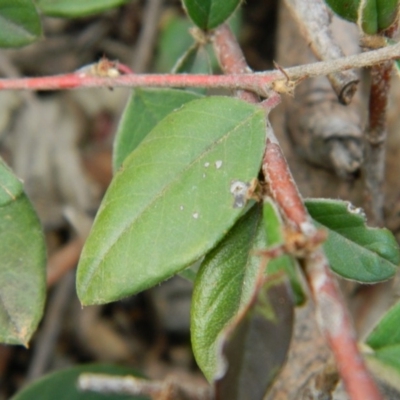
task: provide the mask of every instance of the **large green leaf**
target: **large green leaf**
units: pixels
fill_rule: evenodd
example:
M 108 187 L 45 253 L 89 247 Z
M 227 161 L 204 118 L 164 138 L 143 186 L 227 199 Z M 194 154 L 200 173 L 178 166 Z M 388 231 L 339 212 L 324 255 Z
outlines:
M 283 365 L 288 351 L 293 329 L 294 309 L 290 291 L 290 286 L 284 276 L 270 276 L 263 284 L 258 283 L 258 287 L 249 304 L 237 318 L 224 330 L 219 339 L 220 354 L 221 360 L 215 384 L 215 400 L 258 400 L 263 398 Z
M 317 224 L 328 229 L 329 233 L 327 241 L 323 245 L 332 269 L 338 274 L 346 278 L 367 283 L 378 282 L 391 278 L 395 273 L 400 262 L 400 254 L 398 245 L 393 235 L 386 229 L 370 228 L 365 225 L 366 219 L 361 209 L 356 209 L 349 202 L 324 199 L 312 199 L 305 202 L 310 214 Z
M 45 265 L 46 257 L 44 239 L 39 221 L 29 201 L 23 192 L 21 183 L 0 160 L 0 342 L 26 345 L 37 326 L 42 316 L 44 306 L 46 287 Z
M 189 16 L 197 26 L 204 30 L 208 30 L 213 29 L 224 22 L 230 17 L 241 2 L 241 0 L 223 0 L 225 1 L 217 0 L 183 0 L 184 6 Z
M 120 122 L 114 143 L 113 161 L 114 171 L 118 170 L 127 156 L 135 149 L 144 138 L 156 125 L 160 121 L 167 115 L 173 111 L 179 108 L 184 104 L 199 97 L 200 96 L 192 92 L 170 89 L 135 89 L 132 94 L 125 109 Z
M 359 0 L 325 0 L 327 4 L 331 7 L 333 11 L 343 18 L 355 23 L 358 23 L 364 33 L 372 35 L 376 34 L 390 27 L 395 21 L 398 12 L 399 4 L 399 0 L 367 0 L 363 1 Z
M 243 306 L 247 305 L 255 289 L 256 278 L 261 265 L 261 260 L 253 250 L 266 248 L 263 229 L 258 229 L 262 223 L 260 207 L 255 206 L 245 216 L 241 218 L 220 244 L 207 255 L 197 275 L 195 282 L 191 308 L 191 340 L 196 361 L 208 380 L 212 380 L 216 374 L 218 361 L 217 356 L 217 338 Z
M 110 394 L 110 395 L 91 392 L 83 392 L 77 389 L 77 381 L 80 374 L 85 373 L 102 373 L 110 375 L 126 375 L 139 376 L 136 371 L 126 367 L 109 365 L 95 364 L 89 364 L 87 365 L 82 365 L 59 371 L 47 375 L 28 386 L 14 396 L 11 400 L 65 400 L 128 400 L 132 399 L 141 400 L 147 400 L 150 398 L 142 396 L 122 395 Z
M 57 0 L 37 0 L 37 4 L 43 13 L 50 16 L 63 17 L 79 17 L 91 15 L 116 7 L 126 3 L 131 0 Z
M 36 40 L 42 34 L 41 21 L 32 0 L 0 0 L 0 47 L 17 47 L 29 44 Z
M 83 304 L 93 304 L 114 301 L 150 287 L 170 277 L 200 258 L 220 240 L 240 216 L 243 209 L 234 207 L 231 186 L 233 181 L 247 182 L 258 175 L 265 143 L 266 125 L 264 112 L 260 107 L 227 97 L 212 97 L 193 101 L 185 105 L 162 120 L 131 154 L 117 173 L 106 194 L 84 248 L 78 268 L 77 279 L 78 296 Z

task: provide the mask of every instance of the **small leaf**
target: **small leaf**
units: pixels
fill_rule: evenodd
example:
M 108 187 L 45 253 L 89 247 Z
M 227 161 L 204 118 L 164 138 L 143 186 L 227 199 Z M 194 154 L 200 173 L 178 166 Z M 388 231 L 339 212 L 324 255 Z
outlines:
M 0 47 L 18 47 L 30 44 L 39 38 L 42 32 L 41 22 L 35 6 L 31 0 L 0 0 Z
M 222 334 L 220 338 L 221 355 L 223 362 L 215 383 L 216 400 L 256 400 L 264 398 L 268 388 L 272 383 L 285 361 L 289 347 L 293 329 L 294 310 L 290 292 L 290 287 L 282 276 L 269 277 L 261 288 L 257 291 L 250 303 Z
M 189 31 L 193 24 L 184 16 L 171 15 L 167 21 L 162 25 L 157 46 L 157 49 L 155 63 L 155 68 L 156 72 L 163 73 L 171 71 L 175 65 L 177 60 L 192 46 L 193 46 L 194 40 Z
M 398 345 L 394 345 L 383 347 L 376 351 L 372 354 L 367 354 L 367 360 L 368 366 L 372 371 L 376 377 L 380 378 L 385 383 L 400 391 L 400 344 L 396 344 Z M 386 397 L 389 399 L 394 399 L 399 397 Z
M 119 169 L 126 158 L 139 144 L 144 138 L 156 125 L 160 121 L 167 115 L 189 101 L 199 98 L 199 95 L 187 91 L 168 89 L 136 89 L 133 92 L 126 106 L 120 122 L 114 143 L 113 161 L 114 171 Z
M 221 243 L 208 254 L 202 264 L 196 278 L 192 300 L 191 315 L 191 338 L 194 355 L 199 366 L 209 381 L 214 378 L 217 368 L 217 338 L 230 321 L 236 316 L 240 309 L 247 305 L 255 289 L 257 275 L 261 265 L 261 259 L 255 255 L 255 250 L 265 248 L 263 229 L 258 229 L 262 225 L 260 207 L 255 206 L 243 217 L 237 223 L 226 236 Z
M 363 32 L 367 34 L 372 35 L 379 33 L 387 29 L 395 22 L 398 13 L 399 5 L 399 0 L 325 0 L 331 9 L 341 17 L 350 21 L 358 24 Z
M 113 301 L 133 294 L 150 287 L 174 275 L 201 257 L 216 245 L 241 215 L 242 209 L 233 207 L 233 198 L 229 188 L 234 180 L 249 181 L 258 175 L 265 141 L 266 127 L 264 112 L 260 107 L 227 97 L 211 97 L 190 102 L 163 119 L 141 143 L 139 147 L 127 158 L 121 170 L 117 172 L 103 200 L 90 235 L 83 250 L 77 273 L 77 287 L 79 297 L 83 304 L 96 304 Z
M 109 365 L 95 364 L 89 364 L 87 365 L 82 365 L 59 371 L 49 374 L 29 385 L 14 396 L 11 400 L 55 400 L 53 399 L 62 400 L 128 400 L 132 399 L 141 400 L 149 400 L 149 397 L 128 395 L 104 394 L 89 392 L 84 392 L 79 390 L 77 386 L 78 376 L 83 373 L 104 373 L 110 375 L 126 375 L 141 376 L 134 370 L 126 367 Z
M 37 4 L 43 13 L 50 16 L 61 17 L 81 17 L 96 14 L 112 8 L 118 7 L 126 3 L 131 0 L 56 0 L 37 0 Z
M 0 162 L 0 342 L 12 344 L 21 344 L 26 345 L 37 327 L 43 313 L 46 290 L 45 264 L 46 256 L 44 240 L 39 221 L 30 203 L 22 190 L 22 186 L 19 180 L 11 175 L 10 170 Z
M 345 278 L 367 283 L 379 282 L 391 278 L 395 273 L 400 262 L 400 254 L 398 245 L 393 235 L 386 229 L 370 228 L 365 225 L 366 219 L 361 209 L 356 209 L 348 202 L 324 199 L 312 199 L 305 202 L 310 214 L 317 224 L 328 229 L 329 233 L 328 238 L 324 245 L 324 249 L 329 260 L 332 270 Z
M 359 14 L 358 23 L 363 31 L 368 34 L 373 35 L 383 31 L 388 28 L 394 23 L 398 13 L 399 4 L 399 0 L 368 0 L 366 1 L 361 1 L 359 6 L 358 13 Z
M 369 335 L 366 342 L 369 346 L 375 350 L 379 349 L 383 347 L 394 345 L 400 345 L 400 301 L 388 311 L 386 313 L 381 320 Z
M 210 57 L 206 47 L 196 44 L 190 47 L 184 55 L 178 60 L 177 64 L 173 67 L 172 73 L 182 73 L 205 74 L 212 74 L 212 69 Z
M 356 23 L 358 18 L 358 11 L 360 0 L 324 0 L 328 5 L 336 14 L 345 19 L 351 22 Z
M 380 0 L 377 5 L 378 7 L 378 26 L 380 32 L 388 28 L 395 22 L 398 15 L 400 4 L 400 0 Z
M 226 0 L 222 1 L 218 0 L 182 0 L 187 13 L 194 23 L 200 28 L 204 30 L 208 30 L 213 29 L 227 20 L 234 12 L 241 2 L 241 0 Z

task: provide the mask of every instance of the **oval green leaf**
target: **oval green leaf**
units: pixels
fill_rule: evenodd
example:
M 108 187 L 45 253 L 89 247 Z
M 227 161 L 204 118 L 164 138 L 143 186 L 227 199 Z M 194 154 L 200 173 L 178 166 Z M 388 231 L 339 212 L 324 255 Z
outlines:
M 170 89 L 136 89 L 133 92 L 126 106 L 123 114 L 121 118 L 114 143 L 113 160 L 114 171 L 118 170 L 127 156 L 132 152 L 152 129 L 166 116 L 173 111 L 179 108 L 184 104 L 199 97 L 200 96 L 192 92 Z
M 328 229 L 329 234 L 327 240 L 324 244 L 324 249 L 329 260 L 332 270 L 345 278 L 367 283 L 379 282 L 391 278 L 395 273 L 400 262 L 400 256 L 399 247 L 392 233 L 386 229 L 371 228 L 365 225 L 366 219 L 361 209 L 354 208 L 349 202 L 324 199 L 312 199 L 305 202 L 310 214 L 317 224 Z
M 218 362 L 217 357 L 217 339 L 221 333 L 242 308 L 248 304 L 255 289 L 257 275 L 261 265 L 261 258 L 255 255 L 255 250 L 265 248 L 263 229 L 259 229 L 262 224 L 261 211 L 257 205 L 251 209 L 245 216 L 240 219 L 218 246 L 207 255 L 197 275 L 195 282 L 191 308 L 191 338 L 194 355 L 199 366 L 209 381 L 212 381 L 216 374 Z
M 195 0 L 183 0 L 183 5 L 192 21 L 200 28 L 204 30 L 208 30 L 213 29 L 227 20 L 234 12 L 241 2 L 241 0 L 201 0 L 203 1 Z
M 30 44 L 39 38 L 42 33 L 41 22 L 38 13 L 32 0 L 0 0 L 0 47 L 18 47 Z
M 243 209 L 233 207 L 233 197 L 230 189 L 233 181 L 238 180 L 246 182 L 257 176 L 260 166 L 265 143 L 266 125 L 264 112 L 260 107 L 227 97 L 211 97 L 190 102 L 164 118 L 129 156 L 115 176 L 106 194 L 82 253 L 77 275 L 77 287 L 79 298 L 83 304 L 98 304 L 113 301 L 133 294 L 150 287 L 174 275 L 198 259 L 215 246 L 240 216 Z
M 71 18 L 92 15 L 120 6 L 131 0 L 56 0 L 37 0 L 37 4 L 43 13 L 50 16 Z
M 267 391 L 282 367 L 287 355 L 292 335 L 294 318 L 294 309 L 289 285 L 283 275 L 269 277 L 266 281 L 255 293 L 249 304 L 237 318 L 228 326 L 219 339 L 222 362 L 215 384 L 215 400 L 258 400 L 264 398 Z
M 31 384 L 15 395 L 11 400 L 35 400 L 33 399 L 47 400 L 130 400 L 134 399 L 139 400 L 148 400 L 150 398 L 142 396 L 123 395 L 109 394 L 111 395 L 88 392 L 83 392 L 78 390 L 77 383 L 78 377 L 83 373 L 102 373 L 110 375 L 124 375 L 141 376 L 134 370 L 126 367 L 100 364 L 90 364 L 86 365 L 82 365 L 59 371 L 49 374 Z
M 29 340 L 36 329 L 43 313 L 46 290 L 46 255 L 44 239 L 39 221 L 29 201 L 23 192 L 20 181 L 10 174 L 10 170 L 0 162 L 0 297 L 0 342 L 12 344 L 22 344 L 26 346 Z

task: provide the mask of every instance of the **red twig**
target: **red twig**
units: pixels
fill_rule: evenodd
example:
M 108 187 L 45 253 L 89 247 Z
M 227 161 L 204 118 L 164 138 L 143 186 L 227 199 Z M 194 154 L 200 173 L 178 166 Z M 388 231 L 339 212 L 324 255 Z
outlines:
M 321 249 L 317 249 L 306 258 L 306 266 L 305 270 L 317 309 L 318 322 L 326 337 L 336 360 L 339 371 L 349 395 L 352 400 L 380 400 L 381 396 L 375 383 L 370 376 L 363 360 L 358 350 L 356 340 L 348 313 L 330 270 L 326 257 Z M 295 185 L 284 156 L 275 138 L 268 139 L 262 168 L 273 197 L 280 207 L 288 222 L 295 228 L 307 236 L 314 235 L 314 228 Z
M 319 324 L 327 338 L 336 360 L 339 371 L 352 400 L 381 400 L 381 396 L 375 383 L 370 376 L 358 350 L 355 337 L 347 311 L 331 273 L 325 256 L 320 247 L 306 258 L 306 273 L 316 306 Z M 304 205 L 277 140 L 271 132 L 267 139 L 267 143 L 263 161 L 262 169 L 272 195 L 279 206 L 288 223 L 294 228 L 308 237 L 314 236 L 316 231 Z M 224 54 L 218 57 L 223 71 L 228 73 L 244 71 L 245 62 L 239 46 L 227 26 L 221 26 L 216 31 L 214 45 L 216 47 L 223 43 L 223 47 L 217 54 Z
M 373 223 L 377 225 L 383 225 L 383 212 L 384 198 L 383 187 L 385 168 L 385 149 L 387 133 L 386 120 L 386 114 L 392 67 L 392 62 L 390 61 L 371 67 L 371 86 L 369 102 L 369 125 L 366 136 L 365 153 L 366 160 L 365 165 L 365 182 L 367 193 L 366 204 L 368 213 Z
M 400 58 L 400 43 L 395 45 L 357 55 L 342 58 L 325 62 L 319 62 L 285 69 L 285 74 L 278 70 L 252 74 L 233 72 L 223 76 L 206 75 L 166 74 L 161 75 L 153 74 L 147 75 L 124 73 L 130 71 L 122 65 L 102 59 L 97 65 L 86 67 L 74 73 L 47 77 L 0 79 L 0 90 L 57 90 L 78 88 L 99 87 L 191 87 L 222 88 L 236 90 L 246 90 L 259 94 L 264 97 L 268 97 L 273 83 L 279 81 L 287 82 L 287 77 L 294 82 L 309 77 L 321 76 L 340 71 L 374 65 L 390 60 Z

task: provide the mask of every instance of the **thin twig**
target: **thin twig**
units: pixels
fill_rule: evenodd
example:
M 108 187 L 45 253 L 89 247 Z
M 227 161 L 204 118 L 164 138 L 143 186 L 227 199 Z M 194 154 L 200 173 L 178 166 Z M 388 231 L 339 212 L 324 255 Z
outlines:
M 298 23 L 306 39 L 311 45 L 312 50 L 318 59 L 326 61 L 337 59 L 343 57 L 344 53 L 333 37 L 330 28 L 330 14 L 325 3 L 321 0 L 286 0 L 286 4 Z M 349 104 L 356 90 L 359 79 L 356 73 L 352 70 L 329 73 L 328 78 L 340 101 L 344 104 Z
M 315 301 L 319 325 L 326 337 L 333 353 L 341 376 L 351 400 L 381 400 L 379 390 L 367 371 L 365 364 L 358 350 L 355 335 L 351 325 L 350 318 L 328 265 L 326 257 L 321 249 L 317 249 L 306 258 L 305 265 L 305 272 Z M 268 140 L 262 168 L 265 178 L 269 185 L 272 196 L 280 207 L 283 214 L 291 226 L 307 236 L 313 235 L 314 227 L 296 187 L 283 154 L 274 136 L 270 136 Z
M 78 237 L 68 243 L 59 250 L 53 255 L 49 259 L 47 265 L 47 286 L 50 287 L 62 279 L 67 272 L 75 268 L 79 260 L 80 255 L 83 247 L 84 241 L 82 238 Z
M 245 74 L 251 72 L 251 70 L 247 64 L 241 49 L 228 25 L 222 24 L 215 32 L 213 36 L 213 42 L 214 52 L 221 68 L 224 73 L 235 74 Z M 235 95 L 243 100 L 252 103 L 258 103 L 260 99 L 256 93 L 250 91 L 238 90 Z
M 386 139 L 387 135 L 386 114 L 392 67 L 392 61 L 390 61 L 371 67 L 371 87 L 369 101 L 369 126 L 366 132 L 365 151 L 365 164 L 364 169 L 365 173 L 366 199 L 366 210 L 369 216 L 370 222 L 375 225 L 382 226 L 384 222 L 383 210 L 384 202 L 384 196 L 383 187 L 385 171 Z
M 382 226 L 384 222 L 383 208 L 384 206 L 384 195 L 383 188 L 385 169 L 387 126 L 387 108 L 391 74 L 393 62 L 389 60 L 371 67 L 371 85 L 369 101 L 369 123 L 368 130 L 366 131 L 364 179 L 366 190 L 366 210 L 370 218 L 375 225 Z M 398 27 L 398 22 L 384 32 L 384 36 L 391 38 L 396 34 Z
M 287 82 L 287 77 L 279 70 L 265 72 L 250 74 L 210 75 L 164 74 L 129 74 L 114 76 L 95 76 L 85 71 L 62 75 L 32 78 L 8 79 L 0 79 L 0 90 L 57 90 L 90 87 L 191 87 L 222 88 L 236 90 L 247 90 L 258 94 L 264 97 L 268 97 L 271 91 L 272 84 L 278 81 Z M 325 62 L 319 62 L 285 69 L 285 73 L 292 81 L 296 81 L 307 78 L 324 75 L 354 68 L 360 68 L 378 64 L 388 60 L 400 58 L 400 42 L 398 44 L 360 54 Z
M 38 338 L 35 344 L 32 360 L 28 371 L 26 381 L 27 383 L 36 379 L 44 373 L 48 367 L 51 358 L 53 354 L 55 345 L 62 325 L 62 321 L 64 317 L 64 312 L 68 303 L 74 287 L 75 279 L 75 273 L 71 270 L 59 284 L 55 289 L 49 305 L 43 325 Z
M 141 73 L 147 70 L 151 59 L 157 35 L 158 23 L 161 11 L 162 0 L 149 0 L 146 4 L 144 11 L 142 27 L 137 43 L 137 44 L 132 65 L 133 70 L 137 73 Z
M 87 391 L 91 391 L 104 394 L 127 394 L 133 396 L 143 395 L 158 399 L 171 400 L 182 400 L 186 399 L 197 400 L 212 400 L 210 387 L 199 387 L 187 384 L 175 380 L 169 379 L 162 381 L 152 381 L 132 376 L 112 376 L 103 374 L 86 373 L 79 376 L 78 385 L 81 390 Z
M 311 252 L 306 259 L 306 272 L 316 306 L 319 324 L 327 338 L 334 355 L 339 370 L 348 392 L 352 400 L 381 400 L 379 390 L 367 371 L 363 360 L 358 350 L 356 340 L 346 308 L 330 271 L 326 257 L 319 246 L 316 250 Z M 278 142 L 271 129 L 269 130 L 262 168 L 264 175 L 272 196 L 280 208 L 288 223 L 295 229 L 311 239 L 316 233 L 315 228 L 308 214 L 291 174 Z M 222 66 L 225 71 L 231 73 L 230 67 L 234 70 L 234 66 L 229 67 L 237 56 L 238 68 L 243 68 L 243 58 L 237 51 L 237 44 L 225 44 L 225 50 L 232 48 L 236 50 L 224 58 L 231 59 Z M 234 36 L 229 34 L 228 27 L 224 26 L 217 29 L 221 33 L 220 42 L 235 40 Z M 214 46 L 218 45 L 217 41 Z

